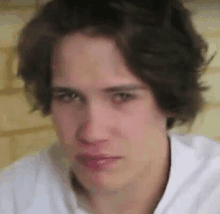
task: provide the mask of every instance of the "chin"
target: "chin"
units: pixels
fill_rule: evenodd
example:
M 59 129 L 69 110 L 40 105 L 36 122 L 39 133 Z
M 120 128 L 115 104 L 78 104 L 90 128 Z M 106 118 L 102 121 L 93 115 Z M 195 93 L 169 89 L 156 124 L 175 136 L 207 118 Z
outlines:
M 86 175 L 83 173 L 77 173 L 76 176 L 82 185 L 83 186 L 89 191 L 96 192 L 114 192 L 121 188 L 124 182 L 118 180 L 116 175 L 110 173 L 104 172 L 100 172 L 95 174 Z

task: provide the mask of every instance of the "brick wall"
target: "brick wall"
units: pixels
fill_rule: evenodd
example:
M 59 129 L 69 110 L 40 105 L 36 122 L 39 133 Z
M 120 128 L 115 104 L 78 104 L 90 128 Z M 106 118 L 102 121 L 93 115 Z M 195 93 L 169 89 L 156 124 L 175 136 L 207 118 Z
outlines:
M 30 109 L 25 99 L 22 88 L 23 84 L 21 80 L 16 79 L 17 67 L 17 60 L 14 48 L 16 44 L 16 38 L 22 26 L 31 18 L 35 11 L 41 4 L 45 2 L 44 0 L 39 1 L 35 0 L 8 0 L 10 1 L 0 0 L 0 119 L 0 168 L 1 168 L 25 155 L 34 151 L 39 151 L 40 149 L 57 140 L 57 138 L 51 122 L 49 118 L 42 118 L 38 112 L 30 114 L 28 113 Z
M 48 0 L 0 0 L 0 119 L 0 169 L 25 155 L 34 151 L 38 151 L 42 148 L 57 140 L 56 134 L 49 118 L 42 118 L 38 112 L 27 114 L 30 109 L 25 99 L 22 88 L 23 84 L 21 80 L 16 79 L 17 65 L 16 55 L 14 49 L 16 42 L 16 38 L 21 28 L 32 16 L 35 10 Z M 211 90 L 204 94 L 208 102 L 204 109 L 202 114 L 196 120 L 191 130 L 188 130 L 187 127 L 176 128 L 177 131 L 182 132 L 198 133 L 214 139 L 220 142 L 220 66 L 220 53 L 219 53 L 202 79 L 212 86 Z M 190 8 L 194 14 L 194 21 L 198 29 L 208 41 L 210 45 L 209 55 L 213 54 L 220 46 L 220 1 L 194 1 L 185 5 Z

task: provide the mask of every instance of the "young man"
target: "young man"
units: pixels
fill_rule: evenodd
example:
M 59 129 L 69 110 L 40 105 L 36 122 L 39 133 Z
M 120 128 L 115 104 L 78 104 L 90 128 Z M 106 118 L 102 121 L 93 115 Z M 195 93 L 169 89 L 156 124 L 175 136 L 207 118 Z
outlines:
M 198 83 L 201 71 L 205 64 L 205 56 L 206 44 L 193 28 L 187 11 L 178 0 L 165 2 L 148 1 L 140 3 L 133 1 L 104 1 L 100 4 L 95 2 L 91 5 L 82 2 L 78 3 L 70 1 L 50 1 L 24 29 L 21 35 L 18 48 L 20 58 L 19 73 L 25 81 L 26 90 L 32 94 L 36 104 L 34 109 L 40 109 L 45 116 L 50 115 L 56 129 L 59 142 L 53 144 L 35 156 L 25 157 L 1 172 L 1 208 L 6 213 L 20 213 L 24 214 L 47 213 L 78 214 L 82 213 L 107 214 L 124 213 L 128 214 L 197 213 L 220 213 L 219 199 L 220 193 L 219 181 L 220 177 L 220 145 L 202 136 L 182 135 L 168 131 L 178 123 L 192 123 L 203 104 L 201 92 L 207 88 Z

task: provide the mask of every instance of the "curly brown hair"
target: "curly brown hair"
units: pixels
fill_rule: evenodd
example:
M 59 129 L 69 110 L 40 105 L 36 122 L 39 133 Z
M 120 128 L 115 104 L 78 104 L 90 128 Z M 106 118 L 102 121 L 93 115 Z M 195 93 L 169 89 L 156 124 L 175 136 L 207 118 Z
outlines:
M 39 109 L 44 117 L 51 113 L 52 92 L 51 87 L 51 60 L 52 54 L 56 45 L 63 37 L 71 33 L 78 31 L 82 32 L 89 36 L 101 36 L 114 39 L 128 66 L 135 75 L 151 87 L 159 107 L 162 111 L 174 115 L 167 119 L 167 130 L 171 129 L 175 125 L 192 124 L 205 103 L 201 93 L 209 88 L 199 81 L 201 76 L 206 69 L 210 60 L 206 60 L 207 49 L 207 45 L 201 36 L 196 31 L 191 20 L 191 14 L 180 1 L 176 0 L 163 1 L 159 3 L 157 0 L 146 0 L 139 4 L 136 0 L 106 1 L 95 1 L 91 4 L 86 4 L 84 0 L 80 1 L 62 0 L 53 0 L 45 5 L 38 11 L 33 19 L 23 28 L 19 38 L 17 50 L 19 58 L 18 73 L 18 77 L 22 77 L 25 83 L 25 92 L 32 107 L 31 112 Z

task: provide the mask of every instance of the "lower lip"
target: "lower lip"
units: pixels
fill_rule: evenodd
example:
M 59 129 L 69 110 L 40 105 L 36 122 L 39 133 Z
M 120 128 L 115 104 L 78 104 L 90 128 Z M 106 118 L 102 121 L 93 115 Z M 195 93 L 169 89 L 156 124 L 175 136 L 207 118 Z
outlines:
M 98 160 L 83 160 L 79 158 L 77 158 L 78 162 L 84 166 L 90 169 L 99 170 L 109 169 L 113 167 L 116 163 L 117 161 L 118 163 L 119 158 L 106 159 Z

